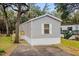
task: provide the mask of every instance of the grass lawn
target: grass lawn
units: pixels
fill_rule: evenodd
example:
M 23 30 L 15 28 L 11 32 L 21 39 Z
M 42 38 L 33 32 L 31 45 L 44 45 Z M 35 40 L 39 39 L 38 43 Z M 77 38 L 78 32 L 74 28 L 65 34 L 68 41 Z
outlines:
M 61 42 L 61 43 L 59 47 L 65 51 L 72 54 L 73 55 L 79 56 L 79 41 L 71 40 L 63 39 L 62 37 Z
M 1 38 L 0 36 L 0 48 L 4 49 L 7 54 L 11 52 L 12 48 L 13 50 L 16 45 L 14 44 L 13 43 L 11 39 L 11 37 L 2 36 Z
M 9 37 L 5 36 L 1 36 L 0 39 L 0 48 L 4 49 L 5 52 L 7 52 L 3 55 L 10 55 L 11 52 L 16 48 L 18 44 L 14 44 L 13 41 L 12 42 L 10 35 Z M 27 45 L 27 42 L 23 40 L 22 41 L 21 39 L 19 44 L 23 44 Z
M 79 41 L 72 40 L 62 39 L 61 40 L 61 44 L 65 46 L 70 47 L 79 48 Z
M 7 37 L 3 36 L 5 37 L 0 37 L 0 48 L 2 48 L 6 50 L 8 48 L 12 45 L 11 37 Z

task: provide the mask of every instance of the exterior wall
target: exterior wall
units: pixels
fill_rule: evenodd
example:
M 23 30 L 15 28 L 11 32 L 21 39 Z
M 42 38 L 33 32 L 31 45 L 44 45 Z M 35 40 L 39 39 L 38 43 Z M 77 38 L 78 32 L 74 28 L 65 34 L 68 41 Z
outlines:
M 53 19 L 47 16 L 47 17 L 40 18 L 37 20 L 32 21 L 31 25 L 32 27 L 31 31 L 32 30 L 31 36 L 32 35 L 31 37 L 34 39 L 43 38 L 59 38 L 60 36 L 60 30 L 61 22 L 57 21 L 58 20 L 53 20 Z M 41 24 L 42 24 L 45 23 L 52 24 L 52 34 L 46 34 L 42 35 L 42 30 L 41 32 L 42 28 L 41 30 Z
M 72 30 L 76 30 L 76 28 L 77 26 L 79 31 L 79 25 L 63 25 L 61 26 L 62 30 L 67 30 L 68 27 L 72 27 Z
M 34 20 L 30 22 L 22 23 L 24 24 L 20 25 L 20 31 L 24 30 L 22 31 L 24 31 L 26 35 L 25 34 L 24 38 L 30 45 L 45 45 L 58 44 L 60 43 L 60 38 L 61 34 L 60 36 L 60 30 L 61 22 L 58 21 L 51 18 L 52 17 L 47 16 L 46 17 L 40 18 L 36 20 Z M 42 34 L 42 29 L 41 25 L 44 24 L 48 24 L 46 23 L 51 24 L 52 24 L 52 34 Z
M 40 39 L 39 37 L 38 39 L 34 39 L 26 40 L 30 45 L 50 45 L 55 44 L 59 44 L 61 40 L 59 39 L 61 38 L 42 38 Z
M 23 31 L 27 37 L 31 37 L 31 22 L 27 23 L 25 23 L 21 24 L 19 28 L 20 28 L 20 32 Z

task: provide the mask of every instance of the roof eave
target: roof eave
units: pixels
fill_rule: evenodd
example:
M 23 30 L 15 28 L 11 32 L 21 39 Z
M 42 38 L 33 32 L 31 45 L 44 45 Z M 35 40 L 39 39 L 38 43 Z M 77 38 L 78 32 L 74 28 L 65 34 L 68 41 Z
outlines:
M 28 20 L 27 22 L 23 22 L 26 23 L 27 23 L 39 18 L 43 17 L 47 15 L 57 20 L 58 21 L 62 22 L 62 20 L 56 17 L 49 14 L 46 14 L 41 16 Z M 23 24 L 23 23 L 22 23 L 22 24 Z

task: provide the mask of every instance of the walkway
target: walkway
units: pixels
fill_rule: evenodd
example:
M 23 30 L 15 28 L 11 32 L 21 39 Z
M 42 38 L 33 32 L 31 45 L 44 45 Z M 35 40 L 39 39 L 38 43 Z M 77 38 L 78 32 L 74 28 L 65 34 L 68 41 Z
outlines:
M 34 47 L 28 46 L 20 44 L 19 44 L 17 48 L 12 52 L 11 56 L 70 56 L 72 55 L 68 53 L 63 51 L 59 48 L 58 47 L 44 46 L 40 47 L 42 46 Z

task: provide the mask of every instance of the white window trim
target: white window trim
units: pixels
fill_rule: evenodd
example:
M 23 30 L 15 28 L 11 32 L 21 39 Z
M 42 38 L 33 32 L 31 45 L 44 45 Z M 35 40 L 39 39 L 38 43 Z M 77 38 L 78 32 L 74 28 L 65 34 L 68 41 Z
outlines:
M 52 34 L 52 24 L 49 24 L 49 33 Z
M 44 23 L 41 24 L 41 30 L 43 36 L 44 34 Z
M 44 32 L 44 24 L 48 24 L 49 23 L 42 23 L 41 25 L 41 29 L 42 35 L 46 35 Z M 49 24 L 49 30 L 49 34 L 52 34 L 52 24 Z

